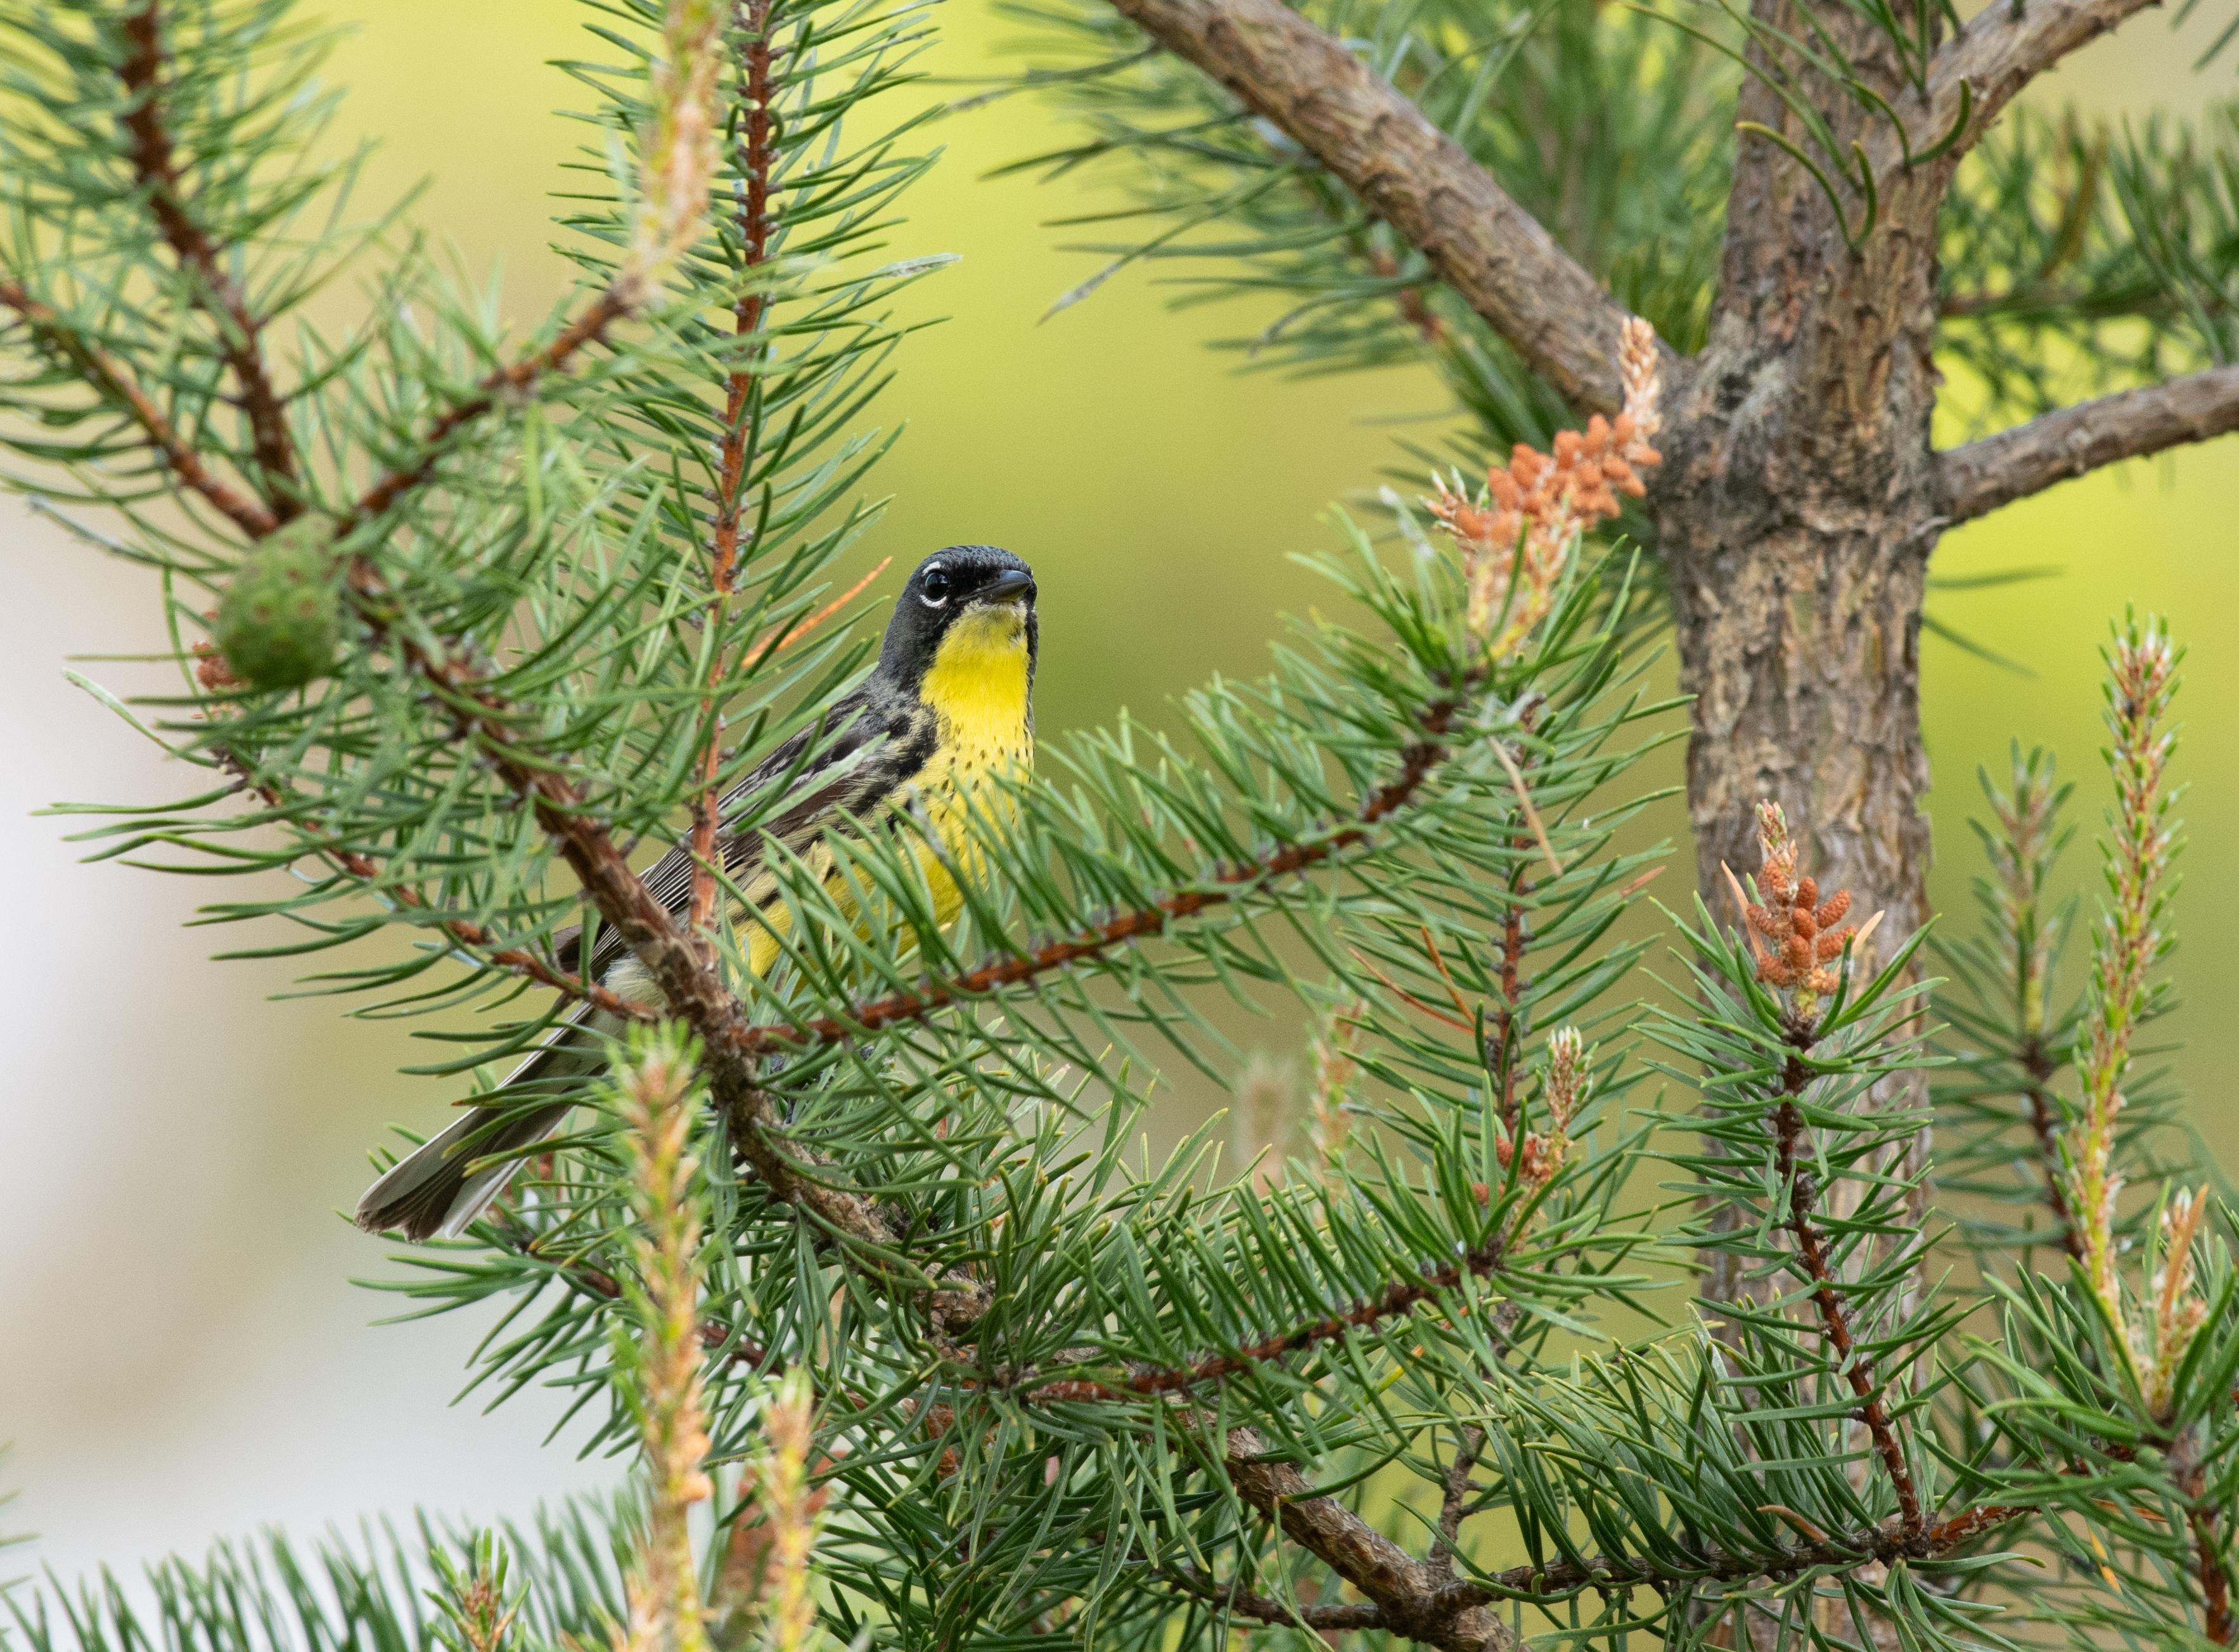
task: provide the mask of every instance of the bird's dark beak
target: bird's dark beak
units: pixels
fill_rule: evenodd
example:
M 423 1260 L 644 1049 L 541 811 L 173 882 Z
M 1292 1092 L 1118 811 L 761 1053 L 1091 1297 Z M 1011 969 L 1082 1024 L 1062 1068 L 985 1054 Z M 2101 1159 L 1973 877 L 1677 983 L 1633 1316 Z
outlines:
M 1014 569 L 1001 574 L 974 594 L 974 600 L 993 603 L 1031 601 L 1036 592 L 1035 583 L 1030 574 Z

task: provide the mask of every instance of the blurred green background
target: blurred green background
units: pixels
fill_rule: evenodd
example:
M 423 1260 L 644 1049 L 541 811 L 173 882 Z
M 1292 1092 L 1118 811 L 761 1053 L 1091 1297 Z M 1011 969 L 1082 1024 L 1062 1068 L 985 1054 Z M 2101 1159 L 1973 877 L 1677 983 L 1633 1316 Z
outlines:
M 10 1092 L 0 1110 L 0 1439 L 17 1442 L 0 1481 L 23 1492 L 0 1527 L 43 1534 L 29 1556 L 66 1575 L 280 1522 L 299 1529 L 415 1504 L 490 1515 L 614 1475 L 544 1438 L 560 1405 L 531 1394 L 486 1420 L 453 1399 L 477 1327 L 455 1322 L 372 1330 L 385 1304 L 344 1282 L 395 1268 L 334 1213 L 361 1190 L 365 1151 L 391 1118 L 429 1123 L 443 1098 L 392 1071 L 415 1054 L 395 1025 L 342 1020 L 329 1002 L 276 1000 L 285 971 L 204 959 L 238 939 L 183 928 L 205 886 L 112 866 L 78 867 L 62 822 L 31 813 L 56 799 L 155 797 L 176 784 L 155 754 L 60 678 L 68 654 L 157 646 L 152 588 L 0 501 L 9 600 L 0 609 L 0 693 L 10 711 L 0 826 L 9 944 L 0 959 Z M 1289 554 L 1332 543 L 1321 514 L 1399 461 L 1394 436 L 1436 428 L 1442 396 L 1427 373 L 1300 382 L 1234 374 L 1201 342 L 1251 318 L 1166 309 L 1159 288 L 1133 271 L 1046 323 L 1037 318 L 1096 266 L 1047 222 L 1110 203 L 1090 179 L 1050 187 L 986 173 L 1052 142 L 1040 108 L 1013 97 L 933 128 L 947 158 L 915 195 L 895 255 L 954 250 L 963 261 L 913 291 L 916 314 L 948 319 L 909 342 L 879 415 L 907 429 L 874 483 L 896 496 L 861 554 L 896 559 L 886 590 L 927 549 L 969 539 L 1006 543 L 1035 563 L 1044 590 L 1043 728 L 1060 731 L 1159 703 L 1212 672 L 1256 670 L 1277 612 L 1316 600 Z M 2010 739 L 2056 745 L 2096 821 L 2096 652 L 2109 616 L 2129 604 L 2169 613 L 2191 653 L 2178 775 L 2190 784 L 2180 973 L 2196 1002 L 2173 1023 L 2198 1119 L 2229 1169 L 2239 1170 L 2239 1113 L 2220 1077 L 2239 1057 L 2239 1018 L 2215 1013 L 2216 944 L 2239 920 L 2239 656 L 2215 641 L 2239 614 L 2239 442 L 2227 441 L 2070 485 L 1951 536 L 1938 555 L 1944 575 L 2056 564 L 2056 580 L 1937 598 L 1937 612 L 2028 668 L 2007 672 L 1931 639 L 1924 650 L 1943 906 L 1964 902 L 1976 766 L 2001 763 Z M 382 141 L 369 181 L 382 195 L 429 177 L 421 217 L 474 270 L 502 269 L 509 311 L 531 323 L 559 289 L 543 199 L 580 130 L 552 115 L 571 90 L 547 60 L 581 50 L 578 10 L 561 0 L 349 0 L 319 9 L 355 27 L 334 68 L 354 90 L 344 131 Z M 2195 48 L 2149 14 L 2052 77 L 2036 94 L 2115 113 L 2190 107 L 2230 90 L 2229 63 L 2208 78 L 2188 72 Z M 966 3 L 946 7 L 935 71 L 962 77 L 1000 67 L 1007 27 Z

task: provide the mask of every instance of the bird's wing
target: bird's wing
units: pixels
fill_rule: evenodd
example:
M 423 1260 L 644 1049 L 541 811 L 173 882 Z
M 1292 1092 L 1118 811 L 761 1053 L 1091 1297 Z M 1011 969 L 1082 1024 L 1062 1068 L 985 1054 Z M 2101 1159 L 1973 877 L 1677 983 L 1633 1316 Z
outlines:
M 922 769 L 933 749 L 936 725 L 914 696 L 898 695 L 874 678 L 834 702 L 814 725 L 789 739 L 725 795 L 719 847 L 727 871 L 740 887 L 752 889 L 772 839 L 798 851 L 840 812 L 861 817 Z M 578 1030 L 604 1025 L 594 1005 L 578 1002 L 543 1045 L 526 1057 L 493 1098 L 390 1169 L 362 1199 L 356 1218 L 370 1230 L 402 1225 L 415 1237 L 460 1232 L 511 1179 L 526 1151 L 556 1130 L 572 1108 L 581 1077 L 602 1066 L 598 1047 Z M 554 939 L 558 966 L 600 980 L 626 951 L 620 934 L 610 926 L 601 929 L 587 966 L 581 957 L 581 930 L 561 931 Z M 649 892 L 672 913 L 682 914 L 691 900 L 693 855 L 685 843 L 670 851 L 645 877 Z
M 883 691 L 874 680 L 834 701 L 816 722 L 793 735 L 732 787 L 722 800 L 723 829 L 717 842 L 727 874 L 741 889 L 751 886 L 770 839 L 798 851 L 840 813 L 863 815 L 922 767 L 931 750 L 934 726 L 921 707 Z M 682 914 L 690 904 L 694 859 L 689 841 L 675 846 L 643 876 L 648 892 L 672 914 Z M 628 951 L 621 933 L 608 926 L 598 935 L 588 975 L 599 980 Z M 562 940 L 562 967 L 570 967 L 580 951 L 578 937 Z

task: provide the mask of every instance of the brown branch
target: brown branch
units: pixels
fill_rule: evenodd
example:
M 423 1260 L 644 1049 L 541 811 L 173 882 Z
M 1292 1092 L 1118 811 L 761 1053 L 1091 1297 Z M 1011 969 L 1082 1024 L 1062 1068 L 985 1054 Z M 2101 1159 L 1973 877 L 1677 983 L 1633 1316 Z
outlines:
M 602 342 L 615 322 L 634 313 L 640 301 L 611 285 L 542 348 L 484 376 L 471 393 L 439 414 L 419 439 L 414 458 L 382 475 L 340 520 L 337 538 L 366 520 L 377 516 L 429 479 L 457 434 L 493 410 L 503 398 L 528 391 L 547 376 L 566 370 L 579 353 Z
M 1602 1586 L 1643 1586 L 1658 1589 L 1700 1581 L 1737 1582 L 1761 1576 L 1790 1576 L 1822 1568 L 1850 1568 L 1864 1563 L 1932 1558 L 1951 1552 L 1998 1528 L 2036 1513 L 2030 1506 L 1987 1505 L 1912 1531 L 1900 1523 L 1885 1524 L 1869 1532 L 1810 1542 L 1770 1556 L 1708 1554 L 1698 1567 L 1677 1568 L 1638 1557 L 1591 1559 L 1544 1567 L 1521 1566 L 1489 1576 L 1483 1584 L 1461 1584 L 1452 1593 L 1485 1600 L 1565 1595 Z
M 1229 1353 L 1214 1355 L 1182 1367 L 1139 1367 L 1114 1384 L 1092 1379 L 1063 1379 L 1036 1384 L 1032 1372 L 1013 1374 L 1001 1386 L 1019 1390 L 1026 1403 L 1044 1404 L 1085 1401 L 1124 1401 L 1180 1393 L 1237 1375 L 1254 1367 L 1404 1315 L 1458 1285 L 1465 1277 L 1485 1277 L 1503 1266 L 1517 1234 L 1513 1228 L 1492 1235 L 1458 1257 L 1415 1278 L 1398 1281 L 1343 1311 L 1303 1325 L 1295 1326 Z
M 2188 1517 L 2196 1551 L 2196 1573 L 2203 1605 L 2203 1637 L 2216 1645 L 2232 1645 L 2235 1630 L 2229 1579 L 2219 1556 L 2216 1530 L 2219 1516 L 2216 1508 L 2195 1502 L 2189 1509 Z
M 1941 47 L 1929 66 L 1926 96 L 1910 96 L 1899 109 L 1905 126 L 1903 139 L 1884 122 L 1868 144 L 1868 164 L 1884 182 L 1903 168 L 1904 151 L 1922 152 L 1943 142 L 1966 113 L 1966 124 L 1943 157 L 1946 164 L 1978 142 L 2016 96 L 2030 82 L 2064 57 L 2158 0 L 2026 0 L 2026 4 L 1998 0 L 1978 11 Z
M 1520 1565 L 1474 1582 L 1448 1583 L 1428 1590 L 1416 1608 L 1427 1615 L 1486 1606 L 1517 1598 L 1551 1600 L 1591 1589 L 1648 1588 L 1662 1593 L 1691 1583 L 1791 1576 L 1817 1569 L 1938 1557 L 2036 1511 L 2028 1507 L 1990 1505 L 1934 1524 L 1917 1535 L 1890 1524 L 1866 1533 L 1825 1538 L 1766 1556 L 1731 1556 L 1712 1552 L 1693 1564 L 1676 1566 L 1640 1557 L 1595 1557 L 1542 1566 Z M 1227 1605 L 1230 1610 L 1267 1624 L 1342 1629 L 1381 1629 L 1404 1633 L 1381 1606 L 1309 1607 L 1295 1614 L 1282 1603 L 1193 1573 L 1167 1573 L 1164 1577 L 1192 1594 Z
M 1278 1599 L 1246 1591 L 1239 1582 L 1221 1584 L 1209 1576 L 1188 1568 L 1163 1571 L 1161 1577 L 1174 1588 L 1235 1616 L 1248 1617 L 1267 1626 L 1293 1627 L 1319 1631 L 1339 1631 L 1382 1628 L 1385 1621 L 1381 1609 L 1371 1604 L 1303 1605 L 1294 1608 Z
M 1553 1598 L 1588 1590 L 1647 1587 L 1663 1593 L 1687 1583 L 1789 1576 L 1824 1568 L 1841 1569 L 1940 1556 L 2036 1511 L 2029 1507 L 1990 1505 L 1929 1525 L 1886 1524 L 1870 1532 L 1809 1543 L 1769 1556 L 1709 1554 L 1693 1566 L 1676 1567 L 1644 1557 L 1595 1558 L 1547 1566 L 1520 1566 L 1477 1581 L 1445 1582 L 1329 1496 L 1318 1496 L 1295 1467 L 1259 1460 L 1259 1441 L 1248 1429 L 1230 1433 L 1226 1470 L 1241 1495 L 1364 1595 L 1379 1609 L 1377 1622 L 1349 1621 L 1344 1627 L 1379 1629 L 1437 1647 L 1476 1649 L 1518 1644 L 1491 1609 L 1505 1600 Z
M 163 413 L 123 368 L 63 322 L 57 313 L 12 280 L 0 280 L 0 302 L 18 313 L 37 339 L 72 365 L 96 390 L 108 397 L 135 422 L 182 485 L 232 521 L 252 539 L 264 537 L 278 527 L 278 519 L 261 501 L 215 474 L 176 431 Z
M 1624 309 L 1457 143 L 1437 129 L 1407 97 L 1371 72 L 1348 48 L 1278 0 L 1111 0 L 1115 9 L 1169 50 L 1208 75 L 1288 136 L 1425 256 L 1432 270 L 1522 355 L 1528 364 L 1581 411 L 1615 414 L 1622 402 L 1618 366 Z
M 739 1026 L 722 1035 L 728 1048 L 748 1056 L 843 1042 L 889 1026 L 923 1019 L 949 1005 L 1083 962 L 1129 942 L 1155 938 L 1176 922 L 1226 905 L 1274 880 L 1312 868 L 1367 840 L 1372 827 L 1406 805 L 1447 753 L 1444 740 L 1463 701 L 1446 697 L 1427 707 L 1418 725 L 1420 737 L 1403 750 L 1399 773 L 1373 793 L 1351 824 L 1310 841 L 1293 844 L 1258 860 L 1221 871 L 1204 887 L 1175 892 L 1027 952 L 990 960 L 953 978 L 856 1005 L 844 1017 L 821 1017 L 799 1023 Z
M 262 322 L 252 311 L 244 291 L 223 268 L 221 251 L 190 211 L 160 99 L 166 60 L 163 42 L 162 0 L 149 1 L 121 25 L 130 50 L 118 71 L 130 98 L 123 118 L 135 172 L 158 228 L 183 269 L 203 286 L 206 309 L 219 329 L 223 356 L 240 388 L 242 406 L 249 419 L 257 465 L 274 488 L 270 495 L 274 514 L 282 522 L 298 514 L 296 452 L 286 422 L 285 402 L 270 375 L 261 346 Z
M 2104 465 L 2239 431 L 2239 363 L 2198 371 L 2157 385 L 2112 394 L 2048 414 L 2003 432 L 1943 452 L 1937 456 L 1946 525 L 1963 522 Z
M 700 790 L 692 805 L 692 866 L 688 924 L 709 948 L 718 896 L 717 843 L 721 803 L 718 778 L 721 760 L 723 722 L 719 695 L 727 665 L 721 638 L 734 594 L 741 547 L 743 482 L 749 453 L 760 421 L 755 372 L 742 357 L 728 375 L 714 534 L 709 554 L 710 603 L 707 677 L 701 713 L 706 726 Z M 766 262 L 768 250 L 772 69 L 768 0 L 747 0 L 737 10 L 737 24 L 747 33 L 744 54 L 742 189 L 737 212 L 743 271 L 752 272 Z M 734 338 L 748 340 L 759 332 L 767 308 L 767 295 L 757 288 L 739 297 L 734 310 Z
M 1468 1504 L 1474 1471 L 1483 1451 L 1487 1432 L 1482 1426 L 1465 1425 L 1459 1430 L 1455 1452 L 1444 1477 L 1438 1527 L 1439 1541 L 1432 1560 L 1432 1570 L 1448 1580 L 1454 1576 L 1458 1560 L 1459 1528 L 1469 1511 Z M 1504 1310 L 1513 1310 L 1514 1303 L 1503 1304 Z
M 2229 1577 L 2221 1556 L 2218 1530 L 2222 1512 L 2209 1497 L 2206 1469 L 2198 1457 L 2201 1424 L 2194 1424 L 2167 1446 L 2170 1477 L 2184 1503 L 2186 1523 L 2193 1548 L 2195 1579 L 2200 1594 L 2202 1616 L 2202 1637 L 2209 1643 L 2221 1646 L 2231 1645 L 2239 1625 L 2234 1622 Z
M 1897 1495 L 1905 1530 L 1917 1533 L 1925 1529 L 1925 1516 L 1891 1418 L 1883 1401 L 1870 1359 L 1856 1347 L 1837 1280 L 1815 1221 L 1815 1188 L 1797 1151 L 1805 1129 L 1797 1099 L 1811 1077 L 1798 1051 L 1790 1055 L 1784 1078 L 1784 1097 L 1776 1116 L 1777 1180 L 1790 1190 L 1788 1224 L 1825 1336 L 1837 1355 L 1838 1363 L 1859 1402 L 1857 1417 L 1865 1425 Z
M 1264 1457 L 1264 1446 L 1254 1431 L 1239 1427 L 1227 1431 L 1223 1466 L 1239 1494 L 1292 1542 L 1311 1552 L 1378 1608 L 1380 1629 L 1451 1652 L 1504 1652 L 1520 1644 L 1511 1630 L 1480 1600 L 1462 1598 L 1467 1591 L 1444 1586 L 1429 1564 L 1415 1559 L 1334 1497 L 1319 1494 L 1294 1465 Z

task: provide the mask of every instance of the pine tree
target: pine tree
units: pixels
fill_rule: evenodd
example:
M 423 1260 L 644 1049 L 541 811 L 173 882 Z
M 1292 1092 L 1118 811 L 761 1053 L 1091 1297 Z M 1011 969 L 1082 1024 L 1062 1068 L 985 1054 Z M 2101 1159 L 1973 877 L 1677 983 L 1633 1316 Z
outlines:
M 1944 531 L 2100 467 L 2239 429 L 2238 103 L 2121 126 L 2015 102 L 2039 76 L 2146 10 L 2144 0 L 2035 0 L 1971 10 L 1925 0 L 1758 0 L 1579 7 L 1477 0 L 1287 6 L 1276 0 L 1013 0 L 1040 48 L 1031 78 L 1082 134 L 1040 158 L 1061 171 L 1097 165 L 1133 191 L 1143 234 L 1097 244 L 1118 262 L 1206 261 L 1180 277 L 1192 303 L 1241 294 L 1282 302 L 1276 321 L 1228 344 L 1258 364 L 1324 373 L 1405 360 L 1433 368 L 1465 417 L 1447 450 L 1421 456 L 1474 473 L 1520 441 L 1544 449 L 1563 425 L 1618 410 L 1620 342 L 1628 315 L 1652 323 L 1664 352 L 1665 461 L 1624 525 L 1657 558 L 1691 707 L 1688 796 L 1703 893 L 1754 853 L 1756 803 L 1777 799 L 1824 871 L 1908 930 L 1927 916 L 1927 764 L 1918 733 L 1917 652 L 1931 554 Z M 2224 8 L 2178 6 L 2205 69 L 2239 39 Z M 1930 427 L 1939 413 L 1975 438 L 1938 449 Z
M 1673 36 L 1629 13 L 1518 21 L 1491 56 L 1431 56 L 1472 31 L 1429 10 L 1372 18 L 1374 56 L 1518 178 L 1538 163 L 1516 111 L 1600 112 L 1596 155 L 1655 137 L 1669 167 L 1565 218 L 1632 317 L 1479 182 L 1478 253 L 1406 246 L 1405 189 L 1348 206 L 1355 173 L 1146 52 L 1037 73 L 1112 123 L 1097 140 L 1229 180 L 1180 212 L 1246 223 L 1262 273 L 1306 295 L 1268 342 L 1313 365 L 1431 348 L 1506 459 L 1391 510 L 1392 542 L 1336 518 L 1328 613 L 1295 624 L 1264 679 L 1208 684 L 1173 737 L 1132 725 L 1051 740 L 952 854 L 907 815 L 777 866 L 782 961 L 752 973 L 712 847 L 717 798 L 828 701 L 865 657 L 830 567 L 863 527 L 898 289 L 940 261 L 894 255 L 900 196 L 926 165 L 907 85 L 929 19 L 912 0 L 601 0 L 579 81 L 594 106 L 568 210 L 578 288 L 533 336 L 510 339 L 417 248 L 402 212 L 353 220 L 351 163 L 316 162 L 323 40 L 282 0 L 0 1 L 8 50 L 0 285 L 12 481 L 90 543 L 149 567 L 172 628 L 175 687 L 108 703 L 196 777 L 184 797 L 85 810 L 96 855 L 203 875 L 268 874 L 209 912 L 303 958 L 373 937 L 388 961 L 312 978 L 446 1042 L 433 1077 L 482 1085 L 586 999 L 627 1024 L 606 1076 L 467 1237 L 415 1248 L 395 1288 L 425 1312 L 500 1306 L 476 1375 L 494 1397 L 560 1384 L 603 1447 L 643 1457 L 640 1492 L 522 1529 L 382 1528 L 308 1554 L 278 1541 L 156 1569 L 151 1603 L 110 1583 L 8 1590 L 0 1641 L 25 1649 L 385 1648 L 1197 1647 L 1239 1633 L 1298 1647 L 1354 1633 L 1436 1647 L 2230 1645 L 2239 1483 L 2233 1217 L 2137 1065 L 2170 934 L 2176 648 L 2159 625 L 2126 622 L 2109 649 L 2111 822 L 2089 978 L 2071 999 L 2045 891 L 2066 796 L 2039 755 L 1991 797 L 1982 932 L 1948 952 L 1963 992 L 1923 980 L 1924 912 L 1798 799 L 1752 797 L 1746 833 L 1712 831 L 1651 977 L 1629 930 L 1664 855 L 1619 847 L 1646 799 L 1634 766 L 1679 713 L 1645 687 L 1645 639 L 1668 601 L 1689 651 L 1691 556 L 1671 514 L 1701 481 L 1704 370 L 1674 354 L 1735 327 L 1712 303 L 1704 172 L 1792 168 L 1861 268 L 1894 258 L 1905 212 L 2013 89 L 1986 84 L 1888 166 L 1776 72 L 1787 53 L 1864 108 L 1872 81 L 1836 73 L 1864 29 L 1933 91 L 1938 22 L 1857 5 L 1803 38 L 1731 14 Z M 1297 1005 L 1314 1020 L 1310 1150 L 1206 1014 L 1218 998 Z M 1175 1063 L 1256 1090 L 1240 1170 L 1215 1118 L 1162 1160 L 1139 1147 L 1145 1099 Z M 1292 113 L 1397 96 L 1294 12 L 1195 36 L 1207 51 L 1285 41 L 1320 65 Z M 1725 39 L 1801 130 L 1740 160 L 1711 112 Z M 1967 23 L 1942 50 L 2047 55 L 2099 12 L 2075 0 Z M 2123 250 L 2096 200 L 2052 272 L 2135 283 L 2182 259 Z M 657 1011 L 575 972 L 558 935 L 614 929 L 663 994 Z M 681 916 L 648 891 L 636 849 L 682 838 L 707 855 Z M 1977 206 L 2033 204 L 2013 151 L 1977 149 Z M 1856 753 L 1841 723 L 1784 736 L 1783 775 Z M 1958 450 L 1987 499 L 2032 435 Z M 305 320 L 309 300 L 346 282 L 366 295 L 346 332 Z M 1873 818 L 1913 806 L 1904 763 L 1871 776 Z M 964 910 L 942 922 L 920 850 L 946 853 Z M 2163 287 L 2122 314 L 2217 321 Z M 1469 283 L 1518 261 L 1547 279 L 1526 294 Z M 2014 301 L 2047 335 L 2098 335 Z M 1538 92 L 1495 101 L 1511 64 Z

